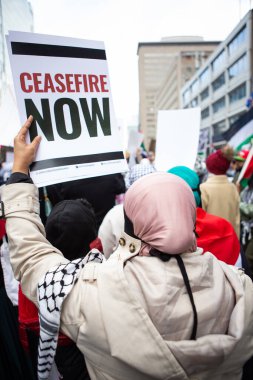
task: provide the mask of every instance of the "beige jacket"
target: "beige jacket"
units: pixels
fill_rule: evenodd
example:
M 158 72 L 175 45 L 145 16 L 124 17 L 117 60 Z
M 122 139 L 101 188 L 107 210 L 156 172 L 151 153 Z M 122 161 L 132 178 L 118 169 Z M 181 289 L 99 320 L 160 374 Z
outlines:
M 223 218 L 229 221 L 233 226 L 238 238 L 240 239 L 240 213 L 239 209 L 240 197 L 235 185 L 229 181 L 226 175 L 210 175 L 206 181 L 200 185 L 201 194 L 202 206 L 205 211 L 209 213 Z
M 82 270 L 77 282 L 64 302 L 61 318 L 61 330 L 75 341 L 85 356 L 87 365 L 91 378 L 96 380 L 151 380 L 160 379 L 187 380 L 210 380 L 240 380 L 243 363 L 253 354 L 253 286 L 251 281 L 243 272 L 229 267 L 210 254 L 201 255 L 201 250 L 194 253 L 187 253 L 182 256 L 190 281 L 198 315 L 198 326 L 196 341 L 189 340 L 193 320 L 191 306 L 175 258 L 165 263 L 154 257 L 137 257 L 141 242 L 124 235 L 122 243 L 108 261 L 101 264 L 89 262 Z M 23 292 L 36 304 L 37 284 L 47 270 L 56 265 L 69 262 L 45 239 L 43 226 L 38 215 L 39 209 L 37 189 L 34 185 L 20 183 L 2 187 L 1 191 L 6 213 L 11 260 L 16 278 L 21 281 Z

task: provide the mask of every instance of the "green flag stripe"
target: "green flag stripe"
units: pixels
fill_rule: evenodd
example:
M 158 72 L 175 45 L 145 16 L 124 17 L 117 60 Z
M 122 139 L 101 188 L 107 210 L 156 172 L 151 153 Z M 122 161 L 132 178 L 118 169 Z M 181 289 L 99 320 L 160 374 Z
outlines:
M 235 150 L 237 151 L 241 150 L 243 146 L 250 143 L 253 139 L 253 134 L 248 137 L 242 142 L 237 146 L 236 146 Z

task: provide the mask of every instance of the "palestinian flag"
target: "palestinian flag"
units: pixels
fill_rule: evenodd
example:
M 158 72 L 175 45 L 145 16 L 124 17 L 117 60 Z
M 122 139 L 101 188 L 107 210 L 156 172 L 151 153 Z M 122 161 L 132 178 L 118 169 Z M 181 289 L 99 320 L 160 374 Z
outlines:
M 228 144 L 232 146 L 237 153 L 243 149 L 246 149 L 250 151 L 240 174 L 239 181 L 243 181 L 242 185 L 245 186 L 246 181 L 253 173 L 253 113 L 253 107 L 249 111 L 242 116 L 231 126 L 229 130 L 222 134 L 224 140 L 226 140 Z
M 240 182 L 243 188 L 246 186 L 247 186 L 248 179 L 250 178 L 253 173 L 253 145 L 252 145 L 246 160 L 240 173 L 238 180 L 238 182 Z
M 241 117 L 233 124 L 232 125 L 227 132 L 223 133 L 223 136 L 227 143 L 233 147 L 235 151 L 239 151 L 244 148 L 246 148 L 250 149 L 253 139 L 253 108 L 250 109 L 250 110 Z

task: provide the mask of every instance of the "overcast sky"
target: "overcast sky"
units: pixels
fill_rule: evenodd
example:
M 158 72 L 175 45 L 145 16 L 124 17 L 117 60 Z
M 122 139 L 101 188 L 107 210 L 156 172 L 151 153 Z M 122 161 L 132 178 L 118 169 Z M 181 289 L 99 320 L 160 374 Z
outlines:
M 130 124 L 138 112 L 139 103 L 138 84 L 138 65 L 137 48 L 139 42 L 160 41 L 163 36 L 184 36 L 188 35 L 203 36 L 205 40 L 224 40 L 253 4 L 250 0 L 30 0 L 34 13 L 34 32 L 105 41 L 112 92 L 116 117 Z

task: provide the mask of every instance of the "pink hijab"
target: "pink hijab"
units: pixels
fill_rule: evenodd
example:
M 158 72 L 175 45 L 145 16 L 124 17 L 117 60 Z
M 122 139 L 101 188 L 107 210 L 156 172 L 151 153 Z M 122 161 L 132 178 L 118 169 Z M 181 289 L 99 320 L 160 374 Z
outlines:
M 139 255 L 148 255 L 151 248 L 154 248 L 164 253 L 173 254 L 178 254 L 186 252 L 192 252 L 196 250 L 196 239 L 194 234 L 196 214 L 196 205 L 193 193 L 191 189 L 184 180 L 173 174 L 163 173 L 160 172 L 147 175 L 139 179 L 130 187 L 125 196 L 124 208 L 127 216 L 133 225 L 134 234 L 144 242 Z

